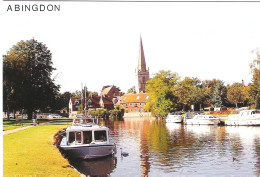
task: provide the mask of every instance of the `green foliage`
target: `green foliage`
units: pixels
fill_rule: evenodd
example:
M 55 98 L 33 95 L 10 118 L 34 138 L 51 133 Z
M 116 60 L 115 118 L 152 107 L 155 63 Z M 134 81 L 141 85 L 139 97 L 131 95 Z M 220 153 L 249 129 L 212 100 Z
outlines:
M 227 98 L 229 102 L 236 105 L 236 107 L 238 107 L 238 103 L 244 103 L 242 102 L 246 101 L 247 95 L 245 94 L 248 94 L 244 91 L 245 89 L 245 87 L 240 83 L 235 83 L 233 84 L 227 88 Z
M 155 116 L 157 116 L 165 118 L 169 112 L 177 110 L 178 106 L 177 104 L 177 100 L 176 96 L 174 96 L 173 92 L 177 83 L 179 79 L 179 77 L 177 73 L 171 73 L 171 71 L 164 71 L 162 70 L 155 74 L 155 77 L 147 81 L 147 85 L 146 89 L 148 94 L 150 95 L 151 99 L 149 99 L 145 108 L 145 110 L 151 110 L 152 114 Z
M 46 108 L 51 108 L 55 103 L 55 97 L 58 93 L 60 87 L 54 83 L 54 79 L 51 78 L 52 72 L 56 69 L 52 67 L 52 55 L 50 51 L 45 45 L 33 39 L 25 41 L 21 41 L 11 48 L 3 58 L 3 75 L 4 97 L 4 111 L 23 109 L 26 109 L 30 120 L 31 114 L 33 110 L 39 109 L 43 111 L 50 111 Z
M 121 120 L 123 118 L 123 114 L 120 108 L 120 106 L 118 106 L 114 109 L 109 111 L 110 115 L 110 117 L 116 120 Z
M 135 86 L 134 86 L 130 88 L 129 88 L 127 92 L 127 94 L 133 93 L 132 94 L 136 93 Z
M 189 106 L 195 103 L 195 98 L 198 96 L 196 95 L 197 89 L 196 84 L 200 81 L 195 78 L 192 78 L 186 77 L 183 81 L 179 82 L 175 90 L 175 94 L 178 98 L 178 102 L 183 105 L 183 111 L 185 111 L 185 107 L 188 105 Z
M 110 114 L 108 110 L 101 108 L 103 109 L 91 110 L 87 111 L 91 114 L 91 116 L 98 118 L 109 119 L 109 116 Z
M 260 55 L 259 50 L 256 50 L 256 52 L 257 58 L 251 63 L 250 67 L 253 74 L 252 84 L 250 89 L 249 91 L 250 101 L 254 108 L 260 109 Z

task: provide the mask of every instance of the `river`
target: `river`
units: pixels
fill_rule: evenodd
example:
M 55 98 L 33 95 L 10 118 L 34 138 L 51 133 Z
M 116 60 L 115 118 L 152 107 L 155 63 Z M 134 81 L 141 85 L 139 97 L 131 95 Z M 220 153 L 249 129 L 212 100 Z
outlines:
M 166 124 L 163 120 L 159 120 L 144 118 L 125 118 L 124 121 L 100 122 L 110 128 L 111 140 L 117 144 L 117 154 L 112 157 L 108 157 L 97 160 L 85 161 L 70 161 L 71 165 L 75 167 L 79 172 L 85 175 L 98 176 L 188 176 L 199 176 L 203 175 L 210 176 L 260 176 L 260 127 L 252 127 L 204 126 L 185 125 L 170 123 Z M 127 157 L 121 156 L 121 147 L 124 152 L 130 153 Z

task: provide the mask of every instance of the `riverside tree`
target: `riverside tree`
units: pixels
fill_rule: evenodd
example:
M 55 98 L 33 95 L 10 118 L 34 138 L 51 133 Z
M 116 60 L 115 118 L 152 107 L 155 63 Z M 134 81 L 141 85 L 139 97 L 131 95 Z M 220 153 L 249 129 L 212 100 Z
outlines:
M 258 48 L 257 50 L 255 50 L 257 58 L 250 64 L 251 71 L 253 74 L 252 84 L 249 93 L 250 97 L 250 101 L 254 106 L 255 108 L 259 109 L 260 107 L 260 53 Z
M 185 77 L 183 81 L 179 82 L 175 90 L 175 93 L 178 98 L 178 101 L 181 105 L 182 103 L 183 109 L 181 110 L 185 111 L 185 108 L 190 105 L 195 104 L 196 100 L 196 97 L 199 97 L 199 95 L 197 95 L 197 88 L 196 86 L 199 81 L 197 78 L 193 78 Z
M 227 88 L 227 98 L 229 102 L 236 105 L 236 107 L 238 107 L 238 103 L 244 103 L 247 97 L 246 92 L 243 90 L 246 90 L 244 86 L 240 83 L 235 83 L 233 84 Z
M 170 112 L 178 110 L 177 98 L 174 94 L 174 91 L 176 86 L 179 79 L 179 77 L 177 73 L 171 73 L 171 71 L 166 71 L 162 70 L 155 74 L 155 77 L 147 81 L 146 92 L 150 95 L 151 99 L 149 99 L 145 108 L 147 110 L 151 110 L 153 115 L 156 116 L 160 117 L 165 118 L 169 112 Z
M 6 111 L 10 111 L 10 109 L 25 109 L 28 114 L 28 119 L 31 119 L 32 112 L 38 109 L 45 111 L 51 108 L 55 102 L 55 97 L 58 93 L 60 87 L 54 83 L 54 79 L 51 78 L 52 72 L 56 69 L 52 67 L 52 55 L 50 51 L 45 44 L 41 43 L 34 39 L 25 41 L 20 41 L 9 50 L 6 55 L 3 56 L 3 75 L 4 97 L 4 103 Z

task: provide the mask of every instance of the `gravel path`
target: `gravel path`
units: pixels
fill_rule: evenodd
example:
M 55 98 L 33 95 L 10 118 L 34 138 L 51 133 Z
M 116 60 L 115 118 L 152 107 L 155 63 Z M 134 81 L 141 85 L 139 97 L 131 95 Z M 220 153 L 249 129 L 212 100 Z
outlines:
M 22 127 L 10 130 L 3 131 L 3 135 L 6 135 L 20 131 L 25 129 L 33 127 L 34 126 L 25 126 L 27 127 Z

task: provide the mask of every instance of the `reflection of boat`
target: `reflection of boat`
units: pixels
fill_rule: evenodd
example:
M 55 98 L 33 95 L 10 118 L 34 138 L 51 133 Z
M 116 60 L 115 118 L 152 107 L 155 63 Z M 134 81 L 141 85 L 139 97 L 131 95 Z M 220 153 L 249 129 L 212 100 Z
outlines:
M 82 174 L 86 175 L 87 176 L 109 176 L 110 173 L 115 169 L 117 164 L 117 160 L 116 157 L 112 156 L 107 156 L 109 157 L 106 157 L 98 159 L 85 161 L 86 160 L 69 160 L 71 165 L 78 171 Z
M 76 125 L 71 126 L 66 129 L 66 134 L 62 139 L 59 147 L 67 154 L 72 158 L 89 159 L 97 158 L 107 156 L 115 153 L 116 152 L 116 148 L 115 144 L 110 142 L 109 139 L 109 130 L 107 127 L 101 126 L 94 124 L 87 124 L 83 125 L 80 125 L 76 126 Z
M 239 125 L 243 125 L 250 126 L 260 125 L 260 111 L 256 110 L 244 110 L 239 113 L 240 114 L 232 115 L 228 116 L 227 120 L 225 121 L 225 125 L 235 126 Z
M 186 132 L 189 132 L 193 134 L 202 135 L 207 135 L 211 133 L 215 132 L 219 129 L 216 129 L 219 127 L 215 126 L 206 126 L 195 125 L 191 126 L 187 126 L 184 128 L 188 131 Z
M 210 115 L 195 115 L 193 118 L 189 119 L 188 118 L 186 119 L 185 117 L 184 122 L 184 123 L 188 125 L 190 124 L 191 125 L 216 125 L 220 123 L 220 119 L 216 116 Z
M 167 123 L 165 124 L 167 128 L 167 129 L 171 131 L 175 130 L 179 130 L 182 126 L 182 124 L 177 124 Z
M 167 116 L 166 120 L 165 118 L 166 123 L 182 123 L 183 121 L 183 117 L 180 115 L 176 115 L 173 113 L 169 113 Z

